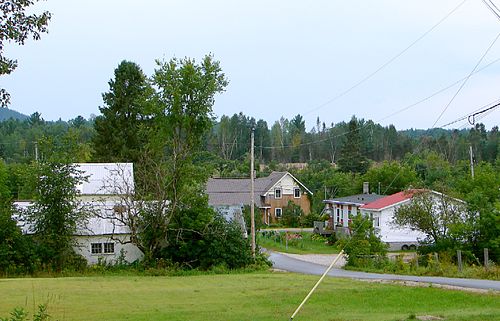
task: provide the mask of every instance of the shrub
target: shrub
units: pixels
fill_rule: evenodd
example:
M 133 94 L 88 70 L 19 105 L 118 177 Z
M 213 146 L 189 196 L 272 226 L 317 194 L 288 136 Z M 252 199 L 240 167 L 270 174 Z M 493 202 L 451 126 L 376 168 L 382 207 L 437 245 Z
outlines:
M 358 213 L 353 219 L 349 226 L 352 232 L 350 237 L 340 240 L 339 242 L 347 257 L 347 265 L 357 267 L 368 267 L 379 266 L 385 263 L 386 260 L 387 246 L 376 234 L 371 221 L 365 217 Z

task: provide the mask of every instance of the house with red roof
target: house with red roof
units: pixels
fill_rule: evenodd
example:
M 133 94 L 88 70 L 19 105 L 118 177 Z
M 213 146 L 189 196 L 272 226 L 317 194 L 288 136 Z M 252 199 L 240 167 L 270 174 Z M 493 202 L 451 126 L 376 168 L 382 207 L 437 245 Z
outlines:
M 426 235 L 420 232 L 407 228 L 401 228 L 392 224 L 395 212 L 399 207 L 410 202 L 415 194 L 425 191 L 438 195 L 443 195 L 435 191 L 430 191 L 414 189 L 410 189 L 393 194 L 379 199 L 364 205 L 360 206 L 360 210 L 361 214 L 372 219 L 374 227 L 379 233 L 381 239 L 389 245 L 391 250 L 404 250 L 416 248 L 420 240 L 424 239 Z

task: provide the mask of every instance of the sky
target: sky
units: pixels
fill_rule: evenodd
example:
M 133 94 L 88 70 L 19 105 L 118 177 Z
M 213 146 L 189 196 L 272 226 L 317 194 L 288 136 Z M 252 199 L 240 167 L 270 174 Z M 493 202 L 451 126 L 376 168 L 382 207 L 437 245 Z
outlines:
M 11 108 L 28 115 L 38 110 L 46 120 L 69 120 L 81 115 L 86 118 L 99 114 L 103 93 L 109 90 L 108 82 L 113 76 L 114 70 L 123 59 L 137 62 L 149 77 L 154 72 L 156 59 L 192 57 L 199 61 L 210 52 L 220 64 L 229 81 L 226 91 L 216 97 L 214 112 L 217 117 L 242 113 L 268 122 L 269 127 L 281 117 L 290 119 L 299 114 L 303 115 L 308 130 L 315 126 L 318 118 L 327 125 L 349 120 L 354 115 L 358 118 L 370 119 L 385 126 L 393 124 L 399 129 L 440 127 L 496 102 L 500 97 L 500 40 L 493 42 L 500 32 L 500 20 L 479 0 L 348 0 L 322 0 L 304 1 L 288 0 L 216 1 L 190 0 L 169 1 L 93 0 L 46 0 L 38 3 L 29 10 L 36 13 L 46 9 L 53 14 L 48 31 L 39 41 L 29 41 L 23 46 L 7 43 L 4 52 L 7 57 L 18 59 L 19 67 L 10 75 L 0 77 L 0 87 L 6 88 L 11 94 Z M 500 107 L 480 119 L 488 129 L 500 123 Z M 360 82 L 417 40 L 457 7 L 455 11 L 411 47 L 367 80 Z M 471 128 L 470 124 L 464 120 L 444 128 Z M 457 84 L 420 103 L 416 103 L 455 83 Z M 484 54 L 482 61 L 467 81 L 463 81 L 473 70 Z M 499 6 L 500 0 L 491 0 Z

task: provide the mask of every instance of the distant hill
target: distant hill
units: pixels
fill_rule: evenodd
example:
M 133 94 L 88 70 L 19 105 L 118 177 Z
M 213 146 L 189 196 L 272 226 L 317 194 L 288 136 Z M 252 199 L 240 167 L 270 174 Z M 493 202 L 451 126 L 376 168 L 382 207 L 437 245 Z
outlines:
M 0 121 L 4 121 L 10 119 L 10 118 L 22 120 L 29 118 L 29 116 L 23 114 L 11 109 L 5 108 L 1 108 L 0 106 Z

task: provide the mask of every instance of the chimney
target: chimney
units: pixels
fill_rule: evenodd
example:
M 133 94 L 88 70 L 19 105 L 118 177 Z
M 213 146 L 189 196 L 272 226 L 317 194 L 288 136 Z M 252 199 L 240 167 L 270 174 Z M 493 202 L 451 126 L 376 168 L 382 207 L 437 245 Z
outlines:
M 369 182 L 363 182 L 363 194 L 369 194 Z

